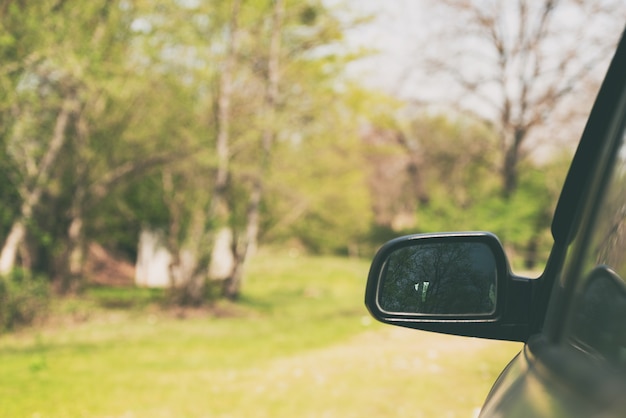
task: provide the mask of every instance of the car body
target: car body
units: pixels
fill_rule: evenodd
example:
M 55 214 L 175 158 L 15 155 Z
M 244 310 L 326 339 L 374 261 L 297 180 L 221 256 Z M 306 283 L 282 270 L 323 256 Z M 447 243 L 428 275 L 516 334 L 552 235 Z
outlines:
M 400 237 L 385 244 L 374 258 L 368 279 L 365 301 L 370 313 L 381 322 L 417 329 L 458 335 L 523 342 L 524 348 L 508 365 L 494 384 L 481 411 L 483 417 L 519 417 L 626 416 L 626 38 L 622 36 L 589 118 L 563 187 L 552 221 L 553 247 L 543 273 L 537 278 L 520 277 L 512 273 L 502 246 L 495 235 L 482 232 L 443 233 Z

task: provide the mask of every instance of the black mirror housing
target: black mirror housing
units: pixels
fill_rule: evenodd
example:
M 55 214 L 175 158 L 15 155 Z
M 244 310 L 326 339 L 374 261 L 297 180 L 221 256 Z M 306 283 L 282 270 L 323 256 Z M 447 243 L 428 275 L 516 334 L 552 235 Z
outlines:
M 384 323 L 428 331 L 457 335 L 523 342 L 528 339 L 532 280 L 512 275 L 503 247 L 495 235 L 485 232 L 461 232 L 460 233 L 416 234 L 397 238 L 383 245 L 374 258 L 370 270 L 366 287 L 365 304 L 373 317 Z

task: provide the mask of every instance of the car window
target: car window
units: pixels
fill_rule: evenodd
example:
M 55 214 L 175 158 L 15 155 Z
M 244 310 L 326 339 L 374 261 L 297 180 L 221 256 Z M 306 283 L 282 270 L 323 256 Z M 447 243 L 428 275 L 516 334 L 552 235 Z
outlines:
M 568 336 L 570 341 L 600 361 L 608 362 L 626 370 L 626 185 L 626 144 L 624 131 L 609 181 L 602 197 L 590 242 L 583 265 L 586 266 L 583 274 L 584 280 L 581 284 L 575 298 Z

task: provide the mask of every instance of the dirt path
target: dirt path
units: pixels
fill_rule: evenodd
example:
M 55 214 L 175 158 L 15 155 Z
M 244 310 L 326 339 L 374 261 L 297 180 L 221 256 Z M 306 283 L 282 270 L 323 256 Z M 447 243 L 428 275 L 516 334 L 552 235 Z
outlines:
M 241 390 L 243 384 L 245 396 L 239 400 L 241 410 L 248 410 L 251 404 L 262 405 L 255 417 L 277 417 L 281 416 L 316 417 L 471 417 L 475 415 L 498 372 L 521 346 L 516 344 L 495 342 L 469 338 L 453 337 L 393 327 L 375 328 L 339 344 L 307 352 L 297 356 L 276 360 L 264 367 L 231 374 L 227 377 L 234 390 Z M 227 416 L 238 416 L 231 410 Z M 222 386 L 220 390 L 228 390 L 228 386 Z

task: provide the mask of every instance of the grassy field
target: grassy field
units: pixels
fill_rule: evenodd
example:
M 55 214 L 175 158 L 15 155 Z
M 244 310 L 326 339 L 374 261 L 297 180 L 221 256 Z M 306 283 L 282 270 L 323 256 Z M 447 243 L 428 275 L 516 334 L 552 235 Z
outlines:
M 67 300 L 55 308 L 54 318 L 45 326 L 0 337 L 0 417 L 230 417 L 235 418 L 284 417 L 473 417 L 498 373 L 521 345 L 424 333 L 372 323 L 362 303 L 367 261 L 261 254 L 252 262 L 242 304 L 217 306 L 213 314 L 200 311 L 164 311 L 151 303 L 159 294 L 141 289 L 93 289 L 84 300 Z

